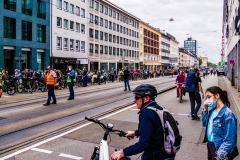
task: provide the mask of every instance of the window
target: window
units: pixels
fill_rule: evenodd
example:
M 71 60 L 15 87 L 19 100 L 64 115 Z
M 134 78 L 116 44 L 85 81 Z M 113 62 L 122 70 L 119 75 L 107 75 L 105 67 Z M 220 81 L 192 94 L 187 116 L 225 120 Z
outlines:
M 32 4 L 32 0 L 22 0 L 22 12 L 23 14 L 32 15 L 32 8 L 33 8 Z
M 100 40 L 103 40 L 103 33 L 104 32 L 100 31 Z
M 93 14 L 90 14 L 90 22 L 93 23 Z
M 68 20 L 64 19 L 64 29 L 68 29 Z
M 122 21 L 122 15 L 121 13 L 119 17 L 120 21 Z
M 109 42 L 112 42 L 112 36 L 113 35 L 109 34 Z
M 64 6 L 63 7 L 65 11 L 68 11 L 68 2 L 64 1 Z
M 123 27 L 123 32 L 125 35 L 125 27 Z
M 62 9 L 62 0 L 57 0 L 57 8 Z
M 120 33 L 122 33 L 122 26 L 120 26 Z
M 105 20 L 105 28 L 108 28 L 108 20 Z
M 94 6 L 94 1 L 92 0 L 90 0 L 90 8 L 93 8 Z
M 76 40 L 76 52 L 80 52 L 80 41 L 78 40 Z
M 85 25 L 83 24 L 81 24 L 81 33 L 85 33 Z
M 129 29 L 129 34 L 131 37 L 131 29 Z
M 103 13 L 103 6 L 104 5 L 100 4 L 100 12 Z
M 113 35 L 113 43 L 117 42 L 116 41 L 116 37 L 117 36 Z
M 112 29 L 112 23 L 113 22 L 109 21 L 109 29 Z
M 73 51 L 74 51 L 74 40 L 72 39 L 70 39 L 70 50 Z
M 122 48 L 121 50 L 120 48 L 120 56 L 122 56 L 123 52 Z
M 95 30 L 95 38 L 98 39 L 98 35 L 99 31 L 97 30 Z
M 103 18 L 100 18 L 100 26 L 103 26 Z
M 119 56 L 119 48 L 117 48 L 117 56 Z
M 80 16 L 80 7 L 76 6 L 76 15 L 79 16 Z
M 105 54 L 108 54 L 108 46 L 105 46 Z
M 80 32 L 80 24 L 78 23 L 76 23 L 76 32 Z
M 117 42 L 119 45 L 119 36 L 117 36 Z
M 95 53 L 98 53 L 98 44 L 95 44 Z
M 102 55 L 103 51 L 103 45 L 100 45 L 100 52 Z
M 116 25 L 117 24 L 113 23 L 113 30 L 116 30 Z
M 38 24 L 37 25 L 37 42 L 46 42 L 46 26 Z
M 97 10 L 98 12 L 99 8 L 99 3 L 97 2 L 95 2 L 95 10 Z
M 62 38 L 61 37 L 57 37 L 57 48 L 58 50 L 62 50 Z
M 4 9 L 7 9 L 12 11 L 16 11 L 16 0 L 4 0 Z
M 44 1 L 37 1 L 37 17 L 39 18 L 46 19 L 46 2 Z
M 119 13 L 117 11 L 116 17 L 118 21 L 119 19 Z
M 108 41 L 108 33 L 105 33 L 105 41 Z
M 31 41 L 32 39 L 32 23 L 31 22 L 23 21 L 22 22 L 22 40 L 26 40 Z
M 57 18 L 57 27 L 61 28 L 62 26 L 62 18 L 58 17 Z
M 112 47 L 109 47 L 109 55 L 112 55 Z
M 108 7 L 105 6 L 104 9 L 105 7 L 105 14 L 108 15 Z
M 117 23 L 117 32 L 119 32 L 119 25 Z
M 112 9 L 109 9 L 109 16 L 112 17 Z
M 125 46 L 125 38 L 123 38 L 123 43 Z
M 93 45 L 94 44 L 90 43 L 90 53 L 93 53 Z
M 70 30 L 74 30 L 74 22 L 72 21 L 70 21 Z
M 74 5 L 72 4 L 70 4 L 70 13 L 74 14 Z
M 116 18 L 116 11 L 113 11 L 113 18 Z
M 122 44 L 122 37 L 120 37 L 120 44 Z
M 126 19 L 124 15 L 123 17 L 123 21 L 125 24 L 125 19 Z
M 116 53 L 116 49 L 117 48 L 113 47 L 113 55 L 117 54 Z
M 85 18 L 85 9 L 81 8 L 81 17 Z
M 89 37 L 93 38 L 93 29 L 90 28 L 89 31 Z
M 95 24 L 98 25 L 99 21 L 99 17 L 97 16 L 95 16 Z
M 84 54 L 85 50 L 85 41 L 81 41 L 81 52 L 83 52 Z

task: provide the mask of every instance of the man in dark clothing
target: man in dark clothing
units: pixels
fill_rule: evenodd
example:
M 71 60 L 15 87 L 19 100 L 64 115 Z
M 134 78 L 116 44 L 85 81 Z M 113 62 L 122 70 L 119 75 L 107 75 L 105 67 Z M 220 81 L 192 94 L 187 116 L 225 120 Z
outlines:
M 144 152 L 141 158 L 143 160 L 174 160 L 175 155 L 170 155 L 165 152 L 164 147 L 164 135 L 163 131 L 162 124 L 159 117 L 156 113 L 155 111 L 146 108 L 151 107 L 153 107 L 162 110 L 162 106 L 161 108 L 155 101 L 156 96 L 157 98 L 157 91 L 154 86 L 153 86 L 149 84 L 143 84 L 134 89 L 133 92 L 135 94 L 135 98 L 134 102 L 136 103 L 138 109 L 140 109 L 139 114 L 139 123 L 138 130 L 134 131 L 127 131 L 127 133 L 126 137 L 131 138 L 135 136 L 139 137 L 139 141 L 133 145 L 129 146 L 122 150 L 115 152 L 111 155 L 111 159 L 114 160 L 118 160 L 123 157 L 126 156 L 130 156 L 138 154 L 142 152 Z
M 200 119 L 198 115 L 198 112 L 200 108 L 201 104 L 201 96 L 199 92 L 200 90 L 202 94 L 202 99 L 204 99 L 204 95 L 201 83 L 202 82 L 200 77 L 198 75 L 199 71 L 196 67 L 196 69 L 194 69 L 194 71 L 196 74 L 196 85 L 195 83 L 196 88 L 196 92 L 194 93 L 189 93 L 189 97 L 191 106 L 191 112 L 192 120 L 196 120 Z M 196 101 L 197 105 L 195 107 L 195 103 Z
M 123 78 L 124 78 L 125 90 L 123 91 L 127 91 L 127 85 L 130 92 L 131 91 L 129 83 L 129 77 L 130 73 L 128 69 L 126 68 L 125 67 Z

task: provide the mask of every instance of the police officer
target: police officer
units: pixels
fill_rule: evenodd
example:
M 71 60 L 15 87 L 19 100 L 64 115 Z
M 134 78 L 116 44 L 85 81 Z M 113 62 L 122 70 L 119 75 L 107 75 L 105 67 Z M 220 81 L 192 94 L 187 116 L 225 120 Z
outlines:
M 76 82 L 75 72 L 72 68 L 72 66 L 69 66 L 68 70 L 69 68 L 69 70 L 67 74 L 67 82 L 70 94 L 69 98 L 66 100 L 73 100 L 74 98 L 74 89 L 73 91 L 74 82 Z
M 57 103 L 54 91 L 54 86 L 56 86 L 57 80 L 57 76 L 55 72 L 54 72 L 50 66 L 48 66 L 47 69 L 46 75 L 45 79 L 46 77 L 46 81 L 48 92 L 48 98 L 46 103 L 42 105 L 46 106 L 50 105 L 50 102 L 52 96 L 53 100 L 52 104 L 57 104 Z

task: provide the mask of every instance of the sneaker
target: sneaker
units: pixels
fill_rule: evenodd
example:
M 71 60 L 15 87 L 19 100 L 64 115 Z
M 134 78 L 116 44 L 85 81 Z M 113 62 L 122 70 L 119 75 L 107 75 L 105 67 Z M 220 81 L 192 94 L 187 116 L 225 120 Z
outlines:
M 176 96 L 176 98 L 179 98 L 179 96 Z
M 192 115 L 197 119 L 200 119 L 200 117 L 196 114 Z
M 196 120 L 196 117 L 194 116 L 193 115 L 191 120 Z

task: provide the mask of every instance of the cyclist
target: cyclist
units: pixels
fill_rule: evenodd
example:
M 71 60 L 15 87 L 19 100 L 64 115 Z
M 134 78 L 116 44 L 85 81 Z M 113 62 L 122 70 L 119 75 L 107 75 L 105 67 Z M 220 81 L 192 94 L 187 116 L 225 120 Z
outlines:
M 28 88 L 31 94 L 32 92 L 31 81 L 30 83 L 31 79 L 31 75 L 28 69 L 25 69 L 24 76 L 23 75 L 24 82 L 26 86 L 27 90 Z
M 176 87 L 177 97 L 178 99 L 179 95 L 179 91 L 180 85 L 184 90 L 184 84 L 186 81 L 186 80 L 185 76 L 181 70 L 180 72 L 176 78 L 177 88 Z M 183 92 L 184 94 L 185 96 L 185 92 Z
M 4 81 L 2 76 L 2 72 L 0 72 L 0 99 L 2 95 L 2 88 L 4 84 Z
M 58 86 L 62 86 L 61 81 L 62 81 L 63 75 L 61 71 L 59 70 L 56 71 L 57 75 L 57 80 Z
M 144 152 L 141 158 L 143 160 L 163 160 L 167 159 L 170 160 L 174 160 L 175 155 L 170 155 L 165 152 L 163 142 L 164 137 L 164 133 L 162 127 L 162 125 L 158 116 L 153 110 L 147 109 L 145 108 L 149 107 L 153 107 L 162 110 L 162 106 L 161 108 L 155 101 L 156 96 L 157 98 L 157 91 L 155 87 L 149 84 L 142 84 L 133 90 L 133 94 L 135 94 L 135 98 L 134 102 L 136 103 L 137 107 L 140 111 L 138 112 L 139 114 L 139 125 L 138 130 L 134 131 L 128 131 L 126 136 L 129 138 L 135 136 L 139 137 L 139 141 L 133 145 L 129 146 L 122 150 L 115 152 L 111 155 L 111 159 L 114 160 L 118 160 L 123 157 L 126 156 L 130 156 L 138 154 L 142 152 Z

